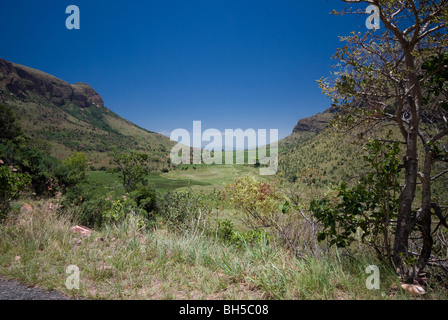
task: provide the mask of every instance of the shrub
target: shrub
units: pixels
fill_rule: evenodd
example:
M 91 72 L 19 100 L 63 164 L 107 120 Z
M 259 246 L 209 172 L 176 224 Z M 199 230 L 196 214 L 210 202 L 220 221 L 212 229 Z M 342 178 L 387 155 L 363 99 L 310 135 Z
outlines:
M 393 226 L 392 221 L 396 218 L 398 207 L 398 197 L 400 188 L 399 175 L 401 170 L 399 152 L 399 144 L 395 143 L 391 145 L 385 144 L 377 140 L 371 140 L 365 147 L 367 154 L 364 158 L 370 170 L 355 186 L 348 186 L 346 182 L 342 182 L 340 187 L 335 189 L 338 198 L 332 202 L 329 198 L 315 199 L 311 202 L 310 210 L 324 227 L 318 237 L 320 241 L 329 240 L 330 245 L 335 245 L 339 247 L 346 247 L 356 239 L 358 230 L 362 231 L 362 241 L 374 247 L 378 255 L 384 257 L 391 258 L 391 233 Z
M 142 228 L 145 226 L 147 213 L 144 209 L 139 208 L 134 200 L 127 198 L 124 200 L 120 200 L 112 201 L 111 205 L 109 210 L 103 211 L 102 215 L 106 223 L 118 223 L 127 222 L 131 219 L 138 224 L 138 228 Z
M 65 197 L 62 203 L 62 207 L 66 212 L 70 213 L 72 217 L 75 222 L 85 226 L 93 228 L 102 226 L 105 221 L 104 212 L 110 210 L 112 204 L 111 202 L 101 198 L 86 199 L 81 196 L 76 196 L 76 192 L 72 192 L 78 188 L 72 188 L 69 193 L 68 192 L 69 197 Z
M 65 159 L 63 163 L 68 170 L 67 179 L 68 177 L 68 182 L 72 185 L 82 182 L 86 179 L 86 171 L 88 167 L 88 160 L 85 154 L 81 152 L 75 152 Z
M 0 166 L 0 220 L 5 217 L 8 212 L 10 208 L 10 202 L 18 196 L 19 192 L 23 190 L 30 182 L 31 180 L 29 176 L 24 174 L 12 172 L 10 168 L 6 166 Z
M 236 180 L 236 182 L 230 185 L 226 186 L 224 193 L 225 199 L 241 213 L 243 222 L 248 226 L 252 228 L 265 227 L 272 227 L 277 219 L 277 214 L 280 210 L 280 206 L 286 199 L 276 191 L 274 185 L 266 182 L 261 182 L 252 177 L 244 177 Z
M 188 230 L 195 232 L 203 228 L 203 224 L 205 221 L 205 217 L 212 211 L 212 207 L 208 204 L 206 200 L 200 196 L 195 195 L 189 190 L 185 192 L 168 192 L 162 195 L 158 202 L 158 212 L 160 216 L 171 230 L 179 232 L 184 232 Z
M 270 238 L 265 230 L 260 228 L 251 230 L 247 232 L 239 232 L 235 230 L 233 224 L 230 220 L 227 219 L 223 221 L 218 221 L 217 236 L 222 242 L 239 247 L 243 247 L 249 245 L 253 245 L 268 244 L 270 239 Z
M 144 210 L 149 214 L 155 211 L 157 207 L 157 193 L 155 189 L 151 186 L 141 184 L 135 188 L 137 189 L 133 191 L 129 194 L 136 203 L 139 208 Z

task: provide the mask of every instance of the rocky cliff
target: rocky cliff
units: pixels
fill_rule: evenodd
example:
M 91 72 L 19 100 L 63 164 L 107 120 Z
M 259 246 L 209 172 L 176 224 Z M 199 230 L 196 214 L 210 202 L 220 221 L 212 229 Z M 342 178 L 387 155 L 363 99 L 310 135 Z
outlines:
M 334 114 L 338 112 L 338 109 L 332 107 L 328 109 L 323 112 L 310 117 L 299 120 L 297 124 L 293 129 L 293 133 L 304 132 L 309 132 L 316 133 L 321 131 L 330 124 L 330 121 L 334 118 Z
M 104 106 L 103 98 L 91 87 L 87 84 L 83 83 L 70 84 L 53 76 L 34 69 L 0 59 L 0 91 L 6 92 L 19 98 L 25 99 L 31 94 L 35 94 L 43 98 L 56 105 L 62 105 L 68 101 L 80 107 L 84 108 L 92 106 Z

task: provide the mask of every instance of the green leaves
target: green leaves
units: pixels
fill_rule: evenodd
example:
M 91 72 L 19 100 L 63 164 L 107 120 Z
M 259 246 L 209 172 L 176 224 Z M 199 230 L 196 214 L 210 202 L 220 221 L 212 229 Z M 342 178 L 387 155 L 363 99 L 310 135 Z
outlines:
M 31 180 L 30 175 L 15 172 L 8 166 L 1 165 L 0 168 L 0 219 L 4 217 L 8 212 L 11 201 L 18 196 L 19 192 L 23 190 L 30 184 Z
M 163 219 L 163 223 L 166 223 L 169 229 L 178 232 L 193 231 L 193 232 L 203 227 L 204 220 L 210 213 L 213 209 L 208 200 L 200 196 L 194 195 L 191 190 L 184 192 L 167 192 L 161 196 L 158 202 L 158 213 Z
M 22 135 L 22 131 L 16 120 L 14 113 L 7 107 L 0 105 L 0 142 L 5 142 L 9 140 L 13 140 Z
M 147 165 L 148 161 L 148 155 L 146 154 L 135 152 L 125 153 L 121 153 L 115 150 L 112 154 L 112 159 L 109 163 L 116 165 L 116 169 L 120 174 L 124 188 L 128 192 L 135 190 L 139 184 L 145 184 L 144 178 L 144 174 L 148 171 Z
M 289 211 L 289 205 L 282 196 L 279 195 L 272 184 L 258 181 L 254 177 L 246 177 L 237 179 L 233 184 L 226 186 L 225 193 L 226 200 L 241 213 L 243 222 L 250 227 L 270 226 L 276 214 L 280 212 L 285 213 Z
M 427 78 L 423 85 L 426 89 L 426 94 L 423 99 L 424 104 L 428 105 L 436 100 L 440 96 L 442 96 L 442 100 L 438 104 L 439 107 L 445 111 L 448 111 L 448 103 L 441 93 L 448 93 L 448 53 L 444 53 L 437 56 L 433 56 L 425 61 L 422 66 L 422 70 L 426 72 L 419 78 Z
M 318 241 L 328 240 L 330 244 L 342 247 L 350 245 L 354 240 L 358 230 L 362 231 L 362 241 L 374 242 L 381 233 L 387 237 L 384 233 L 389 227 L 390 221 L 395 217 L 398 204 L 397 196 L 399 189 L 398 177 L 400 172 L 400 160 L 398 155 L 400 151 L 398 143 L 388 145 L 376 140 L 371 140 L 366 146 L 367 155 L 364 157 L 371 171 L 354 186 L 350 187 L 344 181 L 337 189 L 337 199 L 332 201 L 326 198 L 313 200 L 310 205 L 310 210 L 323 226 L 324 230 L 318 234 Z
M 63 163 L 67 168 L 69 170 L 68 174 L 68 178 L 69 182 L 73 185 L 81 182 L 86 179 L 86 171 L 88 167 L 88 160 L 85 154 L 81 152 L 74 152 L 71 156 L 67 157 L 63 162 Z

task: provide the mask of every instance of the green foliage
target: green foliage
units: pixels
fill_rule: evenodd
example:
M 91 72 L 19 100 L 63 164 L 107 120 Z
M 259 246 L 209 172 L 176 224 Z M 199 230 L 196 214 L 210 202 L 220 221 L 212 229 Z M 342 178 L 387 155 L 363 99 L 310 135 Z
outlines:
M 10 202 L 18 196 L 19 192 L 25 189 L 31 180 L 29 175 L 13 172 L 8 166 L 1 165 L 0 168 L 0 219 L 6 216 L 10 208 Z
M 207 215 L 211 213 L 213 209 L 211 205 L 204 196 L 194 195 L 190 189 L 188 191 L 180 192 L 168 192 L 162 195 L 158 201 L 158 212 L 163 221 L 169 229 L 178 232 L 184 232 L 188 230 L 194 232 L 203 228 L 203 224 Z
M 156 210 L 157 206 L 157 193 L 155 189 L 151 186 L 141 184 L 137 186 L 135 190 L 130 193 L 131 198 L 134 200 L 139 208 L 146 211 L 148 213 L 150 213 Z
M 22 131 L 16 120 L 14 113 L 7 107 L 3 105 L 0 105 L 0 142 L 4 142 L 10 140 L 12 140 L 22 135 Z
M 148 155 L 146 154 L 136 152 L 124 153 L 114 151 L 111 155 L 112 159 L 111 159 L 110 163 L 116 166 L 116 169 L 119 173 L 124 187 L 127 192 L 130 192 L 136 189 L 139 184 L 145 184 L 144 176 L 148 171 L 146 166 L 148 161 Z
M 33 147 L 25 146 L 24 148 L 18 149 L 16 156 L 22 171 L 30 174 L 32 180 L 31 182 L 35 192 L 38 195 L 49 194 L 53 194 L 58 191 L 64 191 L 65 187 L 67 184 L 67 168 L 56 158 L 48 155 L 43 150 Z
M 66 210 L 71 213 L 75 220 L 79 223 L 85 226 L 94 228 L 103 226 L 105 222 L 105 218 L 104 213 L 112 207 L 112 202 L 106 200 L 102 198 L 97 198 L 87 199 L 77 198 L 78 202 L 75 205 L 66 200 Z
M 236 179 L 235 183 L 226 186 L 224 193 L 225 199 L 241 213 L 243 222 L 248 226 L 252 228 L 261 227 L 270 227 L 276 219 L 276 214 L 282 211 L 281 205 L 286 199 L 277 191 L 272 183 L 258 181 L 254 178 L 250 176 Z
M 78 184 L 86 179 L 86 171 L 88 167 L 88 161 L 87 157 L 84 153 L 80 152 L 74 152 L 71 156 L 67 157 L 63 162 L 68 170 L 68 177 L 67 175 L 68 180 L 71 185 Z
M 425 76 L 429 76 L 428 81 L 424 85 L 427 89 L 427 91 L 423 101 L 426 104 L 430 103 L 433 99 L 438 97 L 443 93 L 447 94 L 448 88 L 448 70 L 446 67 L 448 63 L 448 53 L 444 53 L 439 56 L 434 56 L 427 60 L 423 63 L 422 68 L 426 73 Z M 440 103 L 440 107 L 446 112 L 448 112 L 448 101 L 442 96 Z
M 398 198 L 400 187 L 398 180 L 400 171 L 399 144 L 388 145 L 372 139 L 365 148 L 368 153 L 364 158 L 371 170 L 357 185 L 350 187 L 344 182 L 337 189 L 337 198 L 334 202 L 327 198 L 312 200 L 310 210 L 322 224 L 324 229 L 317 235 L 320 241 L 328 239 L 331 245 L 335 245 L 339 247 L 345 247 L 354 241 L 358 229 L 362 230 L 362 240 L 371 244 L 380 251 L 383 247 L 385 251 L 390 251 L 390 222 L 396 217 L 398 205 Z M 382 234 L 382 239 L 377 238 Z
M 137 218 L 138 222 L 138 227 L 141 228 L 145 226 L 145 224 L 147 213 L 144 209 L 139 208 L 136 202 L 132 199 L 126 198 L 127 199 L 112 201 L 112 202 L 109 210 L 105 210 L 102 214 L 106 222 L 111 223 L 119 223 L 128 221 L 132 218 Z
M 6 129 L 2 134 L 2 139 L 0 139 L 0 158 L 4 163 L 17 168 L 18 171 L 29 175 L 31 179 L 31 184 L 36 194 L 39 195 L 46 193 L 52 194 L 60 189 L 63 190 L 66 183 L 67 170 L 58 159 L 48 155 L 48 145 L 44 143 L 31 139 L 23 134 L 18 124 L 16 119 L 9 108 L 2 106 L 0 108 L 0 116 L 2 123 Z
M 251 230 L 247 232 L 239 232 L 235 230 L 232 221 L 227 219 L 222 221 L 218 221 L 217 236 L 220 240 L 227 244 L 233 245 L 240 248 L 244 247 L 248 245 L 253 245 L 268 244 L 270 240 L 269 236 L 265 230 L 261 228 Z

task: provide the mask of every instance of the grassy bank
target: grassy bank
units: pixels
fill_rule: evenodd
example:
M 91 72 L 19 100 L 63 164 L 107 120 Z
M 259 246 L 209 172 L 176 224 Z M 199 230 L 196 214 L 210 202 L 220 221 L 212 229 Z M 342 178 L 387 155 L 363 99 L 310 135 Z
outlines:
M 0 275 L 17 279 L 27 284 L 58 290 L 70 296 L 83 297 L 91 299 L 407 299 L 412 298 L 399 289 L 394 295 L 389 288 L 399 285 L 398 278 L 369 255 L 352 255 L 341 251 L 337 256 L 333 250 L 324 256 L 298 259 L 274 240 L 253 245 L 236 246 L 225 244 L 211 234 L 191 234 L 187 232 L 182 235 L 168 232 L 163 226 L 150 230 L 139 230 L 131 218 L 119 225 L 107 226 L 100 230 L 96 230 L 88 237 L 82 237 L 69 231 L 73 224 L 68 217 L 56 212 L 54 204 L 45 203 L 35 207 L 33 211 L 24 211 L 12 217 L 0 227 Z M 371 264 L 379 265 L 381 272 L 381 285 L 379 290 L 368 290 L 365 284 L 368 276 L 364 269 Z M 65 285 L 68 276 L 65 272 L 68 265 L 77 265 L 80 270 L 80 290 L 68 290 Z M 446 292 L 430 288 L 423 299 L 447 299 Z

